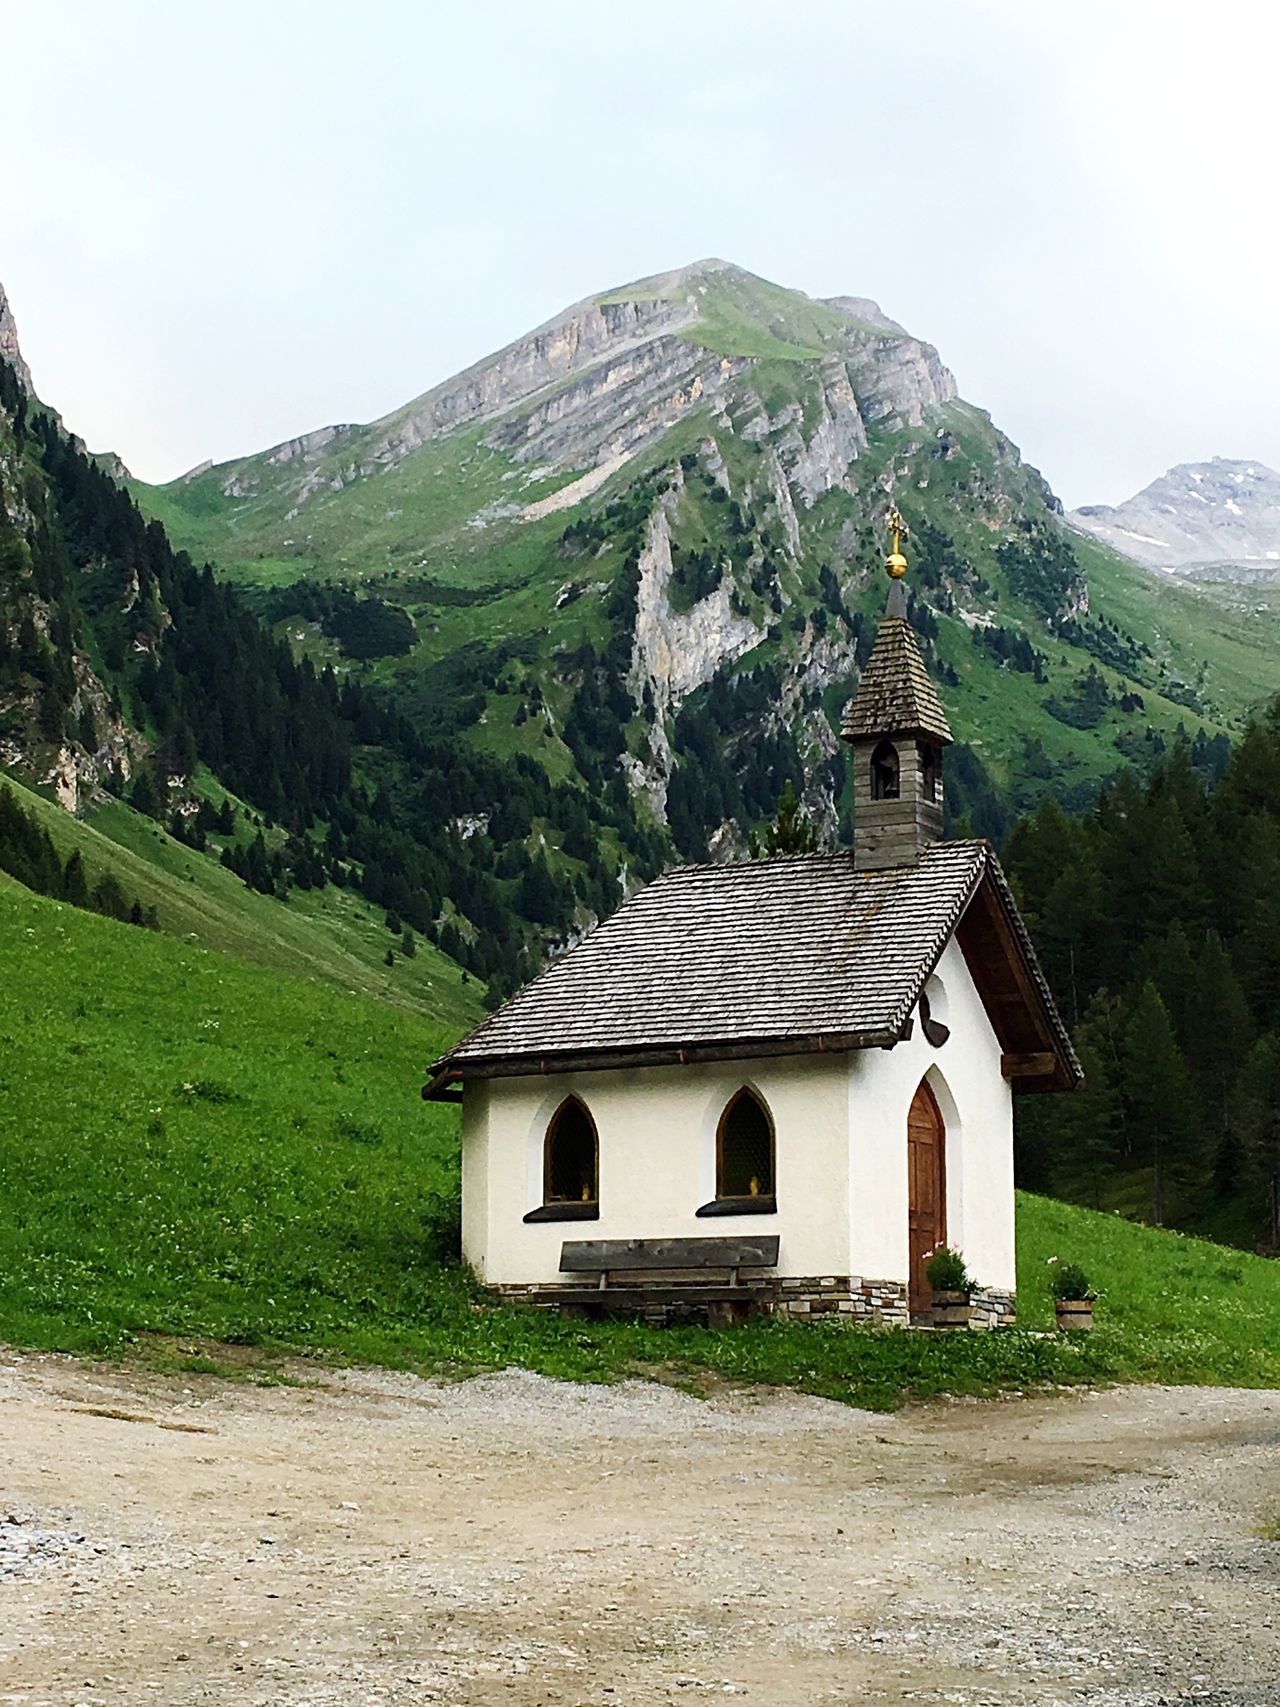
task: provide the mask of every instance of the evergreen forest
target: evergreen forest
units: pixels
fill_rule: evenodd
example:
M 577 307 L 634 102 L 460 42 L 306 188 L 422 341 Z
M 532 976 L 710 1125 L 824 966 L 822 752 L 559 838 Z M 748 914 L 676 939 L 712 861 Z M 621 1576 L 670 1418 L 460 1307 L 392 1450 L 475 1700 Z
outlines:
M 1028 1097 L 1018 1103 L 1019 1183 L 1096 1208 L 1116 1209 L 1156 1223 L 1193 1227 L 1229 1241 L 1280 1251 L 1280 705 L 1277 700 L 1234 747 L 1219 780 L 1207 784 L 1188 743 L 1177 744 L 1146 782 L 1124 769 L 1083 816 L 1068 817 L 1051 795 L 1013 826 L 1002 856 L 1084 1067 L 1088 1087 L 1076 1096 Z

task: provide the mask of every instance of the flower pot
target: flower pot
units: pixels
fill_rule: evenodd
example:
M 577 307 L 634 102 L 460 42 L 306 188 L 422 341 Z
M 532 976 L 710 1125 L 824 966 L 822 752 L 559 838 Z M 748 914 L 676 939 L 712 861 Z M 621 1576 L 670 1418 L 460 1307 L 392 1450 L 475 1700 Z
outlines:
M 967 1329 L 971 1326 L 972 1308 L 971 1292 L 966 1291 L 947 1291 L 935 1290 L 932 1295 L 931 1325 L 936 1328 L 952 1328 Z
M 1089 1299 L 1083 1300 L 1055 1300 L 1056 1323 L 1059 1331 L 1090 1331 L 1093 1327 L 1093 1301 Z

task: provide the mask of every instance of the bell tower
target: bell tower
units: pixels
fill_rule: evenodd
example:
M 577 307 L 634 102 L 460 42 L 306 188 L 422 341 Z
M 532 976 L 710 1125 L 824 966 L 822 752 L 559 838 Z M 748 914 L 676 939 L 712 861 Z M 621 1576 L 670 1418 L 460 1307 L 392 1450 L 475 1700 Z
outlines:
M 942 748 L 953 741 L 949 725 L 909 624 L 903 579 L 908 566 L 902 547 L 907 528 L 895 506 L 887 519 L 893 545 L 886 563 L 891 582 L 886 611 L 856 693 L 845 712 L 841 734 L 853 751 L 854 864 L 857 870 L 878 870 L 914 864 L 925 846 L 942 838 Z

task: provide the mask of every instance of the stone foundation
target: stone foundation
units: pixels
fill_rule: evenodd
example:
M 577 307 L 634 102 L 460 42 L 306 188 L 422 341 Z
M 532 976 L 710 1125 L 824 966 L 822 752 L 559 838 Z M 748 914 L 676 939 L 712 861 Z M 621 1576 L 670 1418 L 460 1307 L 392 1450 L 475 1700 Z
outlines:
M 736 1319 L 755 1310 L 797 1320 L 829 1318 L 875 1326 L 904 1327 L 911 1325 L 906 1284 L 851 1276 L 823 1276 L 819 1277 L 755 1278 L 742 1283 L 739 1297 L 729 1306 L 710 1306 L 723 1319 Z M 508 1285 L 488 1288 L 492 1295 L 505 1301 L 545 1308 L 566 1308 L 578 1314 L 609 1307 L 609 1289 L 589 1289 L 569 1282 L 563 1285 Z M 1016 1302 L 1013 1293 L 993 1288 L 977 1288 L 973 1291 L 970 1329 L 980 1331 L 1015 1324 Z M 691 1299 L 689 1303 L 661 1301 L 637 1312 L 652 1322 L 670 1321 L 693 1312 L 705 1313 L 708 1306 Z M 929 1326 L 926 1316 L 913 1325 Z
M 907 1326 L 908 1320 L 906 1287 L 901 1283 L 842 1276 L 772 1278 L 752 1277 L 741 1282 L 738 1296 L 730 1306 L 711 1306 L 741 1316 L 755 1311 L 804 1321 L 827 1316 L 881 1326 Z M 584 1288 L 577 1283 L 524 1286 L 515 1284 L 488 1288 L 491 1294 L 506 1301 L 544 1308 L 565 1308 L 579 1314 L 609 1307 L 609 1289 Z M 707 1306 L 691 1298 L 690 1303 L 661 1301 L 639 1311 L 651 1321 L 672 1320 L 691 1311 L 706 1312 Z
M 973 1313 L 970 1324 L 972 1329 L 989 1329 L 1014 1326 L 1016 1322 L 1016 1298 L 1014 1293 L 994 1288 L 975 1288 L 972 1294 L 972 1305 Z
M 828 1315 L 879 1326 L 906 1326 L 908 1322 L 907 1291 L 904 1284 L 892 1281 L 869 1280 L 854 1276 L 780 1278 L 772 1282 L 774 1313 L 796 1319 L 809 1319 Z

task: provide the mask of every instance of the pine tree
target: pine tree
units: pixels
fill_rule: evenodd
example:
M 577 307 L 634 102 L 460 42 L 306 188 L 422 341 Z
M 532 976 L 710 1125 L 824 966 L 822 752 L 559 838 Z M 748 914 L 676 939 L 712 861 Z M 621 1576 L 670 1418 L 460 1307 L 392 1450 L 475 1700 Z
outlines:
M 130 917 L 131 906 L 118 881 L 111 873 L 106 873 L 99 881 L 93 890 L 92 903 L 95 910 L 108 917 L 127 923 Z
M 1132 1009 L 1123 1033 L 1121 1094 L 1126 1119 L 1136 1149 L 1149 1157 L 1152 1170 L 1152 1218 L 1156 1225 L 1163 1225 L 1169 1208 L 1170 1186 L 1185 1183 L 1186 1166 L 1193 1153 L 1188 1073 L 1166 1008 L 1153 982 L 1146 980 Z
M 1241 1124 L 1245 1153 L 1252 1167 L 1262 1180 L 1266 1191 L 1268 1225 L 1267 1244 L 1272 1252 L 1280 1251 L 1280 1038 L 1268 1033 L 1259 1039 L 1250 1053 L 1243 1077 L 1242 1115 Z
M 1053 1100 L 1061 1103 L 1057 1123 L 1058 1153 L 1055 1158 L 1055 1188 L 1075 1201 L 1098 1210 L 1102 1208 L 1104 1187 L 1114 1175 L 1119 1150 L 1120 1100 L 1108 1049 L 1086 1035 L 1076 1045 L 1085 1077 L 1085 1089 L 1082 1093 Z
M 1235 1105 L 1239 1076 L 1250 1051 L 1254 1030 L 1246 998 L 1218 932 L 1209 931 L 1199 951 L 1182 1034 L 1186 1057 L 1199 1092 L 1207 1138 L 1217 1175 L 1218 1195 L 1229 1195 L 1239 1174 L 1240 1148 L 1235 1126 Z
M 62 893 L 65 900 L 76 907 L 85 908 L 89 906 L 89 889 L 80 852 L 76 849 L 69 857 L 63 874 Z
M 140 767 L 133 781 L 130 793 L 130 801 L 136 811 L 149 817 L 157 817 L 161 806 L 160 796 L 150 766 Z
M 819 845 L 817 832 L 810 818 L 796 796 L 792 782 L 788 776 L 773 822 L 766 829 L 762 850 L 758 843 L 752 848 L 756 857 L 764 857 L 813 854 L 818 851 Z
M 1180 1046 L 1186 1054 L 1189 1049 L 1187 1022 L 1196 976 L 1196 964 L 1188 937 L 1180 921 L 1176 921 L 1162 938 L 1146 944 L 1141 959 L 1141 971 L 1144 978 L 1149 977 L 1157 987 L 1173 1022 Z

